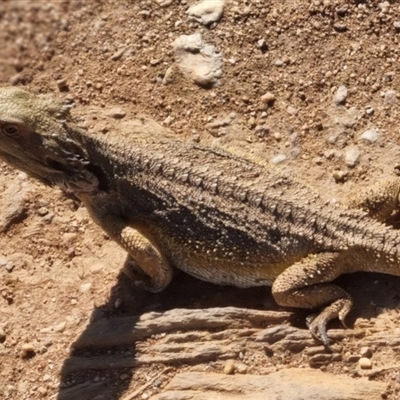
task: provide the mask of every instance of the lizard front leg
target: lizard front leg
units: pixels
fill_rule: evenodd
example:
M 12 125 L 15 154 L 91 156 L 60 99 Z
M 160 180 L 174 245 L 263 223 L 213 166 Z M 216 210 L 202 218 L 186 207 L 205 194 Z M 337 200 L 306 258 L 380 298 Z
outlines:
M 135 229 L 129 226 L 123 226 L 116 234 L 113 239 L 123 247 L 128 252 L 129 256 L 123 268 L 123 272 L 134 281 L 136 285 L 152 292 L 159 292 L 166 288 L 172 279 L 173 271 L 172 267 L 155 245 L 151 243 L 148 239 Z
M 136 282 L 134 283 L 150 292 L 157 292 L 161 291 L 170 283 L 173 273 L 173 268 L 160 249 L 138 230 L 125 219 L 116 204 L 118 204 L 112 196 L 106 194 L 98 193 L 96 195 L 80 194 L 79 197 L 85 205 L 94 221 L 116 242 L 127 251 L 129 256 L 123 268 L 123 272 Z
M 277 303 L 282 306 L 311 309 L 326 306 L 321 313 L 308 324 L 309 328 L 313 335 L 319 338 L 328 349 L 329 347 L 329 342 L 326 331 L 326 326 L 329 321 L 335 318 L 339 318 L 343 325 L 346 316 L 352 307 L 352 300 L 349 294 L 339 287 L 330 282 L 343 273 L 345 266 L 341 258 L 341 253 L 322 253 L 315 255 L 311 255 L 292 265 L 279 275 L 272 286 L 272 294 Z

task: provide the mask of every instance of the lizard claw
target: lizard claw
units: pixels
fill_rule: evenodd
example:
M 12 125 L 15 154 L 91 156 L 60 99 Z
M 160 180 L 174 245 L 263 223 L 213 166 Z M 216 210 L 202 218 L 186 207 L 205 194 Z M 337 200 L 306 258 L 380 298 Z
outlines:
M 317 315 L 313 314 L 314 315 L 309 315 L 306 319 L 306 324 L 311 333 L 314 338 L 322 343 L 327 351 L 333 352 L 328 339 L 327 330 L 326 326 L 327 322 L 324 318 L 321 318 L 321 315 Z

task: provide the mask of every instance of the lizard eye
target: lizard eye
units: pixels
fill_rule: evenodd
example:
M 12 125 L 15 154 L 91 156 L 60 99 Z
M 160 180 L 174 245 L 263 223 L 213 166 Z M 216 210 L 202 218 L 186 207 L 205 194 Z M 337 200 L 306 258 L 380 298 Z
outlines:
M 19 135 L 19 130 L 17 126 L 16 125 L 8 124 L 3 127 L 3 131 L 7 136 L 14 137 L 18 137 Z

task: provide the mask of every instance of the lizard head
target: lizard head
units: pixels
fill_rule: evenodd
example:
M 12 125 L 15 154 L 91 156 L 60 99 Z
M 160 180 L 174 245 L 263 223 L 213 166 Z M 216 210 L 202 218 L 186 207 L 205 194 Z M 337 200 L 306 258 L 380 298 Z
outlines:
M 89 192 L 97 187 L 98 183 L 96 176 L 87 168 L 89 161 L 87 156 L 82 148 L 71 135 L 72 130 L 68 122 L 70 120 L 69 111 L 72 105 L 43 95 L 35 95 L 17 87 L 2 87 L 0 91 L 0 158 L 12 166 L 17 168 L 48 185 L 60 185 L 68 190 Z

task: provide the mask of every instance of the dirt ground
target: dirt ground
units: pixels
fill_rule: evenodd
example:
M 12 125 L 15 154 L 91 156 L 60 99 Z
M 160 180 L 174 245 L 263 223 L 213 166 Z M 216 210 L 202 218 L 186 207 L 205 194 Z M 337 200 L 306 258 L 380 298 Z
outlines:
M 124 121 L 145 115 L 163 125 L 179 137 L 225 147 L 254 158 L 275 163 L 277 168 L 299 176 L 329 199 L 339 199 L 396 172 L 400 164 L 399 129 L 400 69 L 399 65 L 400 5 L 397 1 L 291 0 L 263 0 L 227 1 L 222 18 L 207 28 L 186 15 L 190 0 L 77 1 L 71 0 L 32 1 L 4 0 L 0 2 L 0 85 L 19 85 L 36 92 L 74 99 L 73 116 L 94 134 L 130 135 L 115 115 L 115 110 L 122 111 Z M 225 371 L 225 357 L 176 363 L 150 362 L 132 363 L 76 369 L 68 368 L 70 359 L 79 356 L 81 360 L 103 360 L 117 354 L 134 359 L 137 346 L 72 349 L 91 322 L 178 308 L 237 307 L 278 310 L 268 289 L 246 290 L 214 286 L 179 273 L 169 288 L 157 295 L 137 290 L 120 273 L 126 254 L 103 234 L 76 200 L 65 196 L 56 188 L 47 188 L 2 163 L 0 169 L 0 213 L 5 219 L 0 238 L 0 398 L 7 400 L 40 399 L 147 399 L 162 391 L 172 376 L 181 371 Z M 386 383 L 381 398 L 394 400 L 400 397 L 400 314 L 400 278 L 375 274 L 356 274 L 340 278 L 340 285 L 354 297 L 355 305 L 347 322 L 351 329 L 362 333 L 336 342 L 341 356 L 313 366 L 325 371 L 356 379 L 374 370 L 369 379 Z M 178 36 L 200 32 L 204 42 L 214 45 L 222 55 L 223 71 L 219 85 L 204 89 L 180 72 L 171 44 Z M 286 350 L 271 356 L 261 348 L 238 353 L 239 373 L 264 374 L 294 366 L 310 366 L 310 352 Z M 296 311 L 289 323 L 305 330 L 304 313 Z M 164 335 L 160 333 L 143 340 L 140 346 L 148 347 Z M 168 68 L 175 68 L 169 84 L 162 82 Z M 339 87 L 346 86 L 347 94 L 339 101 L 337 97 Z M 361 367 L 360 356 L 370 359 L 370 367 Z M 17 218 L 7 219 L 12 210 L 15 205 Z M 135 397 L 129 396 L 149 382 Z

